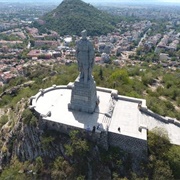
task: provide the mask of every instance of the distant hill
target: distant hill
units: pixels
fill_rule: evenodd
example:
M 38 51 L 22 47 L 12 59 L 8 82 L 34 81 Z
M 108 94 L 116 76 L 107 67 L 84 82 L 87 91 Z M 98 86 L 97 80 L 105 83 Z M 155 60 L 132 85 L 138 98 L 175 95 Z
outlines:
M 35 21 L 34 26 L 41 29 L 44 28 L 54 30 L 60 33 L 60 35 L 79 35 L 80 32 L 84 29 L 88 30 L 88 35 L 95 35 L 106 34 L 114 29 L 114 25 L 115 25 L 117 19 L 109 14 L 106 13 L 99 10 L 91 5 L 84 2 L 80 0 L 63 0 L 62 2 L 57 8 L 43 16 L 43 17 L 40 19 L 44 21 L 40 23 L 36 22 Z

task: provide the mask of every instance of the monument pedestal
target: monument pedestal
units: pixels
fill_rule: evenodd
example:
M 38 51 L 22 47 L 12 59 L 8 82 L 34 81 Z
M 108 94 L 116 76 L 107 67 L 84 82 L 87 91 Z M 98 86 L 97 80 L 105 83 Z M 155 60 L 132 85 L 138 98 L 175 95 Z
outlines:
M 68 105 L 68 108 L 72 110 L 75 110 L 85 112 L 92 113 L 94 112 L 98 102 L 96 90 L 96 86 L 95 82 L 93 78 L 86 83 L 84 83 L 84 81 L 79 78 L 79 75 L 78 78 L 75 80 L 74 85 L 72 89 L 71 97 L 71 101 Z

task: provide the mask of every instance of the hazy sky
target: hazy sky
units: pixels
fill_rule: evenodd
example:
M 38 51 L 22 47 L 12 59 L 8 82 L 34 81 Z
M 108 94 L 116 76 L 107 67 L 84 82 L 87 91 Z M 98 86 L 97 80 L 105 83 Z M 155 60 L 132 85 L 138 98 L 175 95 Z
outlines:
M 127 1 L 134 3 L 132 2 L 137 3 L 135 2 L 142 3 L 180 3 L 180 0 L 97 0 L 99 1 L 95 0 L 83 0 L 86 2 L 100 2 L 98 3 L 103 2 L 112 2 L 110 3 L 115 2 L 117 2 L 115 3 L 122 2 L 124 3 L 129 2 Z
M 150 4 L 164 3 L 168 3 L 169 5 L 169 3 L 173 4 L 176 3 L 180 4 L 180 0 L 82 0 L 89 3 L 97 4 L 110 3 L 133 3 L 131 4 L 135 3 Z M 54 1 L 50 0 L 0 0 L 0 2 L 23 2 L 21 3 L 26 2 L 42 2 L 47 3 L 51 2 L 51 3 L 53 2 L 59 4 L 63 1 L 61 0 L 52 0 Z

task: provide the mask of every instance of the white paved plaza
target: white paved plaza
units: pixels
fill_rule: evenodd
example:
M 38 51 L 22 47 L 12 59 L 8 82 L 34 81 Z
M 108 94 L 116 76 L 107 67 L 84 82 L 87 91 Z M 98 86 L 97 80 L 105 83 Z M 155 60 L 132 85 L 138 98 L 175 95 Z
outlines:
M 139 127 L 142 126 L 146 127 L 150 130 L 156 127 L 161 127 L 167 130 L 170 140 L 174 144 L 180 145 L 180 128 L 172 124 L 166 124 L 159 121 L 155 119 L 140 112 L 138 108 L 138 103 L 129 101 L 128 98 L 125 100 L 119 99 L 115 101 L 113 114 L 111 118 L 104 114 L 108 113 L 111 102 L 111 93 L 101 91 L 97 91 L 97 95 L 99 96 L 100 102 L 98 106 L 93 114 L 83 113 L 85 112 L 72 111 L 68 110 L 68 103 L 70 103 L 71 95 L 71 89 L 65 88 L 55 88 L 41 94 L 42 93 L 38 93 L 34 98 L 32 102 L 34 109 L 38 112 L 43 115 L 43 119 L 52 121 L 68 125 L 86 129 L 87 128 L 93 129 L 93 126 L 98 126 L 100 123 L 100 130 L 106 130 L 108 126 L 109 132 L 119 133 L 124 135 L 146 140 L 147 138 L 147 134 L 145 130 L 139 131 Z M 49 111 L 51 112 L 51 116 L 46 116 Z

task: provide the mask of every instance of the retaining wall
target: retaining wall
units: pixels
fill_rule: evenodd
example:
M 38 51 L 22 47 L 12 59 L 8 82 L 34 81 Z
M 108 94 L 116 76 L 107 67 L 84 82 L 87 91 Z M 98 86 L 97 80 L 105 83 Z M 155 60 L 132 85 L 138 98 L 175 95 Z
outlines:
M 143 107 L 139 107 L 140 111 L 143 112 L 143 113 L 148 115 L 164 123 L 169 124 L 170 123 L 175 125 L 179 127 L 180 127 L 180 121 L 178 121 L 178 120 L 167 117 L 164 117 L 160 115 L 155 113 L 148 109 Z
M 103 131 L 104 132 L 96 131 L 97 132 L 88 131 L 84 129 L 79 128 L 67 125 L 55 122 L 47 120 L 45 120 L 40 117 L 39 120 L 39 127 L 45 131 L 47 130 L 51 130 L 55 131 L 68 135 L 71 131 L 76 130 L 80 131 L 84 137 L 85 138 L 91 141 L 96 143 L 101 146 L 105 149 L 107 150 L 108 148 L 108 144 L 107 133 Z
M 120 134 L 110 132 L 109 131 L 108 136 L 109 145 L 113 146 L 117 146 L 124 150 L 125 151 L 129 153 L 133 154 L 133 156 L 139 159 L 146 159 L 147 157 L 147 142 L 146 140 L 138 139 L 133 137 L 127 136 Z

